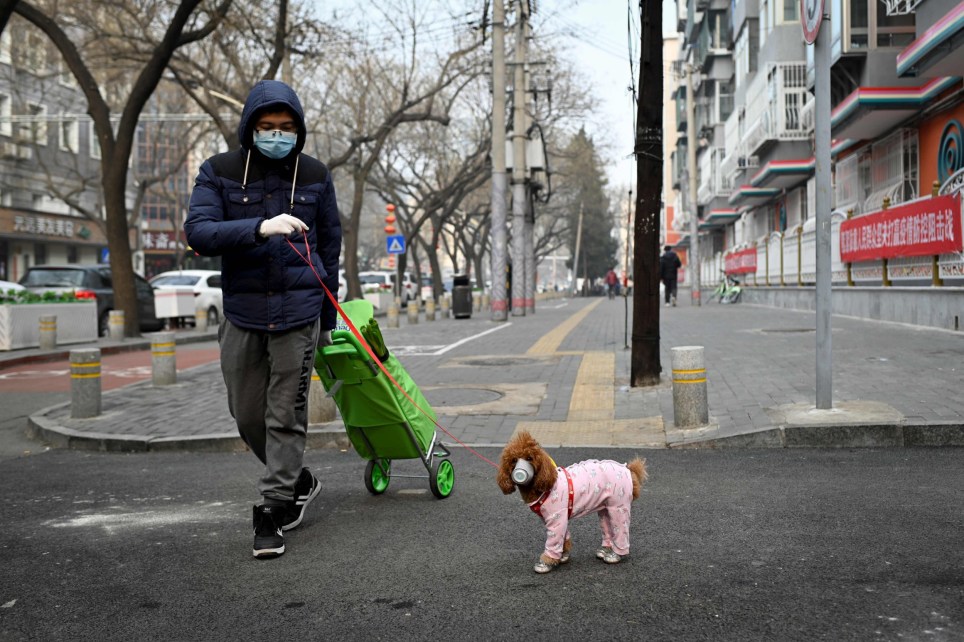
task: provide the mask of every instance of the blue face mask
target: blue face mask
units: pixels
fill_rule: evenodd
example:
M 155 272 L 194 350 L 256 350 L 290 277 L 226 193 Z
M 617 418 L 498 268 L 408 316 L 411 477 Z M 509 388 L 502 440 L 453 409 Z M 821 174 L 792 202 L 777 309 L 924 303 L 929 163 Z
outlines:
M 293 132 L 284 132 L 279 130 L 269 131 L 259 131 L 255 130 L 253 134 L 253 142 L 255 147 L 265 156 L 272 159 L 282 159 L 289 155 L 297 141 L 297 133 Z

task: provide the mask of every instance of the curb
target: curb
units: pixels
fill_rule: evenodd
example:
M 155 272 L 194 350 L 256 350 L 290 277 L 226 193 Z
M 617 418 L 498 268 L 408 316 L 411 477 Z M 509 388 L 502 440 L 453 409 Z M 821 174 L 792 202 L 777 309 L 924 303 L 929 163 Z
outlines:
M 48 362 L 69 359 L 71 349 L 77 349 L 95 347 L 100 349 L 102 355 L 108 355 L 129 352 L 151 350 L 151 339 L 137 338 L 122 342 L 102 344 L 79 343 L 71 347 L 58 348 L 54 350 L 45 352 L 0 358 L 0 370 L 27 364 Z M 175 341 L 177 345 L 183 345 L 218 340 L 217 330 L 209 332 L 194 334 L 175 335 Z
M 237 433 L 226 433 L 177 437 L 158 437 L 130 436 L 92 432 L 77 431 L 55 423 L 44 416 L 50 411 L 70 405 L 66 402 L 46 409 L 28 418 L 27 436 L 44 441 L 56 447 L 77 450 L 124 453 L 169 452 L 189 451 L 203 453 L 224 452 L 233 453 L 248 450 L 247 446 Z M 346 450 L 351 448 L 350 440 L 342 427 L 325 424 L 311 424 L 308 429 L 306 449 L 322 449 L 326 448 Z
M 789 425 L 767 428 L 753 432 L 674 443 L 667 443 L 667 449 L 753 449 L 776 448 L 875 448 L 964 447 L 964 424 L 952 421 L 940 423 L 851 424 L 843 425 Z

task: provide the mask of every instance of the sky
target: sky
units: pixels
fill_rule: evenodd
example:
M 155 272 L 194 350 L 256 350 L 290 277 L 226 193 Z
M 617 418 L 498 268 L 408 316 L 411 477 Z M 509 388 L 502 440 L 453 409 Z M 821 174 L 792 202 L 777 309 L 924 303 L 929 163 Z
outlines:
M 628 24 L 629 15 L 632 11 L 632 55 L 634 60 L 632 85 L 638 84 L 639 32 L 639 0 L 573 0 L 569 2 L 554 0 L 539 0 L 538 9 L 547 21 L 571 26 L 572 57 L 576 66 L 588 76 L 600 101 L 599 111 L 592 120 L 586 123 L 587 129 L 598 143 L 610 143 L 603 151 L 611 186 L 623 192 L 636 183 L 635 166 L 631 157 L 633 142 L 635 107 L 628 88 L 631 82 Z M 676 3 L 672 0 L 663 1 L 663 36 L 676 34 Z M 560 6 L 568 6 L 563 15 Z M 670 62 L 664 61 L 664 68 Z
M 593 137 L 605 163 L 610 186 L 622 193 L 635 184 L 635 166 L 631 156 L 633 145 L 635 107 L 629 87 L 638 83 L 640 0 L 532 0 L 537 10 L 533 17 L 534 37 L 551 37 L 591 86 L 599 102 L 598 110 L 585 123 L 586 129 Z M 334 13 L 343 19 L 349 16 L 377 22 L 381 18 L 358 0 L 322 0 L 316 7 L 320 14 L 327 15 Z M 675 34 L 677 7 L 675 0 L 663 0 L 663 36 Z M 429 1 L 420 5 L 423 17 L 433 21 L 438 12 Z M 479 7 L 492 5 L 479 0 Z M 631 56 L 633 60 L 632 73 L 630 65 Z M 664 61 L 664 69 L 670 62 Z

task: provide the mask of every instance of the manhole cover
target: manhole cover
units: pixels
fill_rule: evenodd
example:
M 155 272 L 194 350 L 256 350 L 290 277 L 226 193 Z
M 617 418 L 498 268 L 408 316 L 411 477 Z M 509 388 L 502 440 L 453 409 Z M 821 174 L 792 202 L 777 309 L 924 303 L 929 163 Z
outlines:
M 535 361 L 531 359 L 523 357 L 490 357 L 488 358 L 472 358 L 461 361 L 461 365 L 468 366 L 507 367 L 512 366 L 532 365 Z
M 815 332 L 815 328 L 776 328 L 774 329 L 761 329 L 761 332 L 768 333 L 804 333 Z
M 500 393 L 487 389 L 473 388 L 442 388 L 422 391 L 424 395 L 432 407 L 447 407 L 480 404 L 499 400 L 504 396 Z

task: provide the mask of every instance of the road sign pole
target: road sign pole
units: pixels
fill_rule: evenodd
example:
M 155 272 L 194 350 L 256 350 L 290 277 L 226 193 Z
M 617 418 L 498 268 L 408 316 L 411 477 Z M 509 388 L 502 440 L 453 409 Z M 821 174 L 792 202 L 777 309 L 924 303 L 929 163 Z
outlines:
M 830 267 L 831 261 L 831 233 L 830 162 L 831 130 L 830 67 L 830 35 L 827 29 L 820 29 L 826 7 L 822 0 L 803 0 L 803 11 L 802 20 L 805 39 L 814 44 L 815 77 L 814 98 L 815 131 L 816 251 L 816 356 L 816 409 L 832 409 L 832 346 L 831 327 L 832 291 Z

